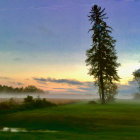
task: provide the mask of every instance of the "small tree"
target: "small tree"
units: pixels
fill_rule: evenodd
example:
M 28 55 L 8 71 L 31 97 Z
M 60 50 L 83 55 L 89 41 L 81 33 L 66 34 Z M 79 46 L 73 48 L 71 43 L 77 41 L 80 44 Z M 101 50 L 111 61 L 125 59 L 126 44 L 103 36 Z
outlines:
M 103 20 L 107 19 L 106 14 L 105 12 L 104 14 L 105 9 L 102 10 L 100 6 L 94 5 L 91 10 L 89 17 L 89 21 L 93 24 L 91 29 L 88 31 L 92 31 L 92 48 L 88 49 L 86 53 L 87 57 L 86 62 L 87 65 L 90 65 L 89 74 L 89 75 L 94 76 L 94 77 L 96 81 L 96 85 L 98 85 L 98 89 L 100 96 L 100 98 L 103 104 L 106 102 L 105 96 L 111 92 L 109 92 L 114 86 L 114 81 L 118 81 L 119 80 L 119 76 L 117 74 L 117 67 L 121 64 L 117 63 L 117 58 L 115 48 L 115 42 L 116 42 L 110 34 L 112 33 L 112 28 L 108 26 L 106 22 Z M 114 88 L 114 90 L 117 90 L 117 88 Z M 109 89 L 108 87 L 109 85 Z
M 116 84 L 114 83 L 105 83 L 105 101 L 106 103 L 112 101 L 116 100 L 115 99 L 115 95 L 117 95 L 118 94 L 117 89 L 118 88 Z
M 140 69 L 136 70 L 134 73 L 133 71 L 134 80 L 137 82 L 139 91 L 140 93 Z

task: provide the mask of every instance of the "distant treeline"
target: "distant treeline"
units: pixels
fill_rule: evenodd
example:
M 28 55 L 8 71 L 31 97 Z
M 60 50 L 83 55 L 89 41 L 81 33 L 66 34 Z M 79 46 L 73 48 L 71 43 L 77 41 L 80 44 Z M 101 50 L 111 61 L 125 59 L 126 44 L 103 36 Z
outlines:
M 14 88 L 10 86 L 2 85 L 0 85 L 0 93 L 43 93 L 44 91 L 40 89 L 39 89 L 36 87 L 32 85 L 25 87 L 18 88 L 20 87 L 18 87 Z

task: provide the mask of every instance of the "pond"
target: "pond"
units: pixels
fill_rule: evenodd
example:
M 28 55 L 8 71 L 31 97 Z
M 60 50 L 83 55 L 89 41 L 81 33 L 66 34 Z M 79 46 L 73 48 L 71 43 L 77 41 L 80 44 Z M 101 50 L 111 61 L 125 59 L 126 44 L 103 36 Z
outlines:
M 51 130 L 28 130 L 24 128 L 18 128 L 6 127 L 2 127 L 4 128 L 0 129 L 0 132 L 32 132 L 45 133 L 54 133 L 59 131 Z

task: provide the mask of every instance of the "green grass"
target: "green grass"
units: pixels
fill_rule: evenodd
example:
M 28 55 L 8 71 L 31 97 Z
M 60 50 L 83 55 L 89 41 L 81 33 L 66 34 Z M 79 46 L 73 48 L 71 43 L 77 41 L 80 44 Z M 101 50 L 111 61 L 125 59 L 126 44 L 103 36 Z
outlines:
M 35 140 L 54 140 L 58 139 L 63 140 L 72 140 L 76 139 L 85 140 L 95 139 L 100 140 L 109 140 L 115 139 L 132 140 L 136 140 L 140 139 L 140 103 L 129 103 L 125 102 L 125 103 L 120 102 L 118 103 L 104 105 L 96 104 L 80 103 L 68 105 L 58 106 L 50 108 L 47 108 L 32 110 L 16 112 L 4 114 L 0 114 L 0 127 L 16 127 L 25 128 L 29 130 L 33 130 L 44 129 L 55 130 L 59 132 L 51 133 L 18 133 L 0 132 L 0 139 L 9 140 L 22 140 L 26 139 Z

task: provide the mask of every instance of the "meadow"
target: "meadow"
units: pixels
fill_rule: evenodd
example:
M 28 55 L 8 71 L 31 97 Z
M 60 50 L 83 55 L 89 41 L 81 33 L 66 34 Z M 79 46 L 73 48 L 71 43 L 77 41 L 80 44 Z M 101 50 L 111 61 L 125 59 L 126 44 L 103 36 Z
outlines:
M 64 105 L 60 105 L 52 107 L 37 109 L 18 111 L 8 112 L 0 114 L 0 127 L 26 128 L 30 132 L 20 132 L 16 133 L 8 132 L 0 132 L 0 140 L 23 140 L 27 139 L 34 140 L 77 140 L 93 140 L 91 139 L 98 140 L 113 140 L 111 139 L 118 140 L 122 139 L 125 140 L 136 140 L 140 139 L 140 103 L 136 102 L 124 102 L 120 102 L 112 103 L 104 105 L 98 104 L 90 104 L 87 102 L 81 102 L 70 104 Z M 43 132 L 43 130 L 50 130 L 47 132 Z

